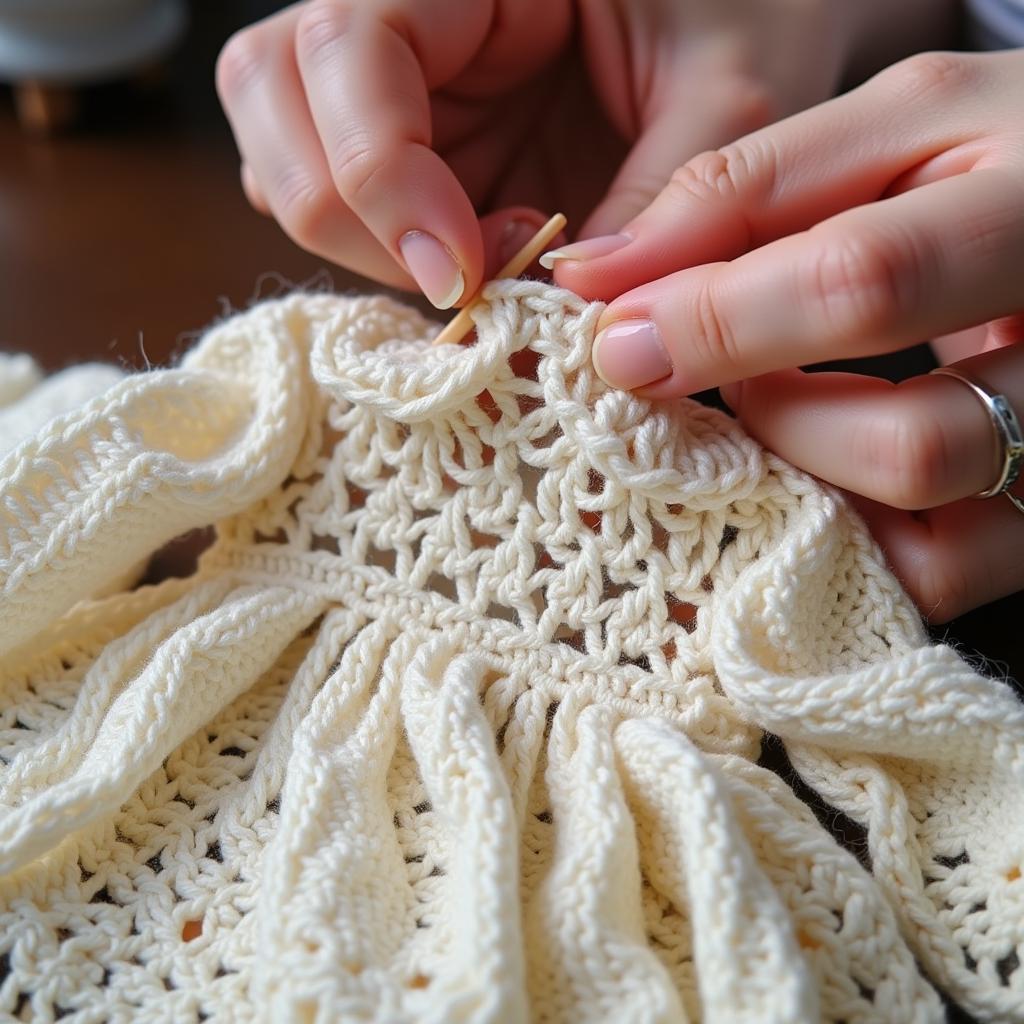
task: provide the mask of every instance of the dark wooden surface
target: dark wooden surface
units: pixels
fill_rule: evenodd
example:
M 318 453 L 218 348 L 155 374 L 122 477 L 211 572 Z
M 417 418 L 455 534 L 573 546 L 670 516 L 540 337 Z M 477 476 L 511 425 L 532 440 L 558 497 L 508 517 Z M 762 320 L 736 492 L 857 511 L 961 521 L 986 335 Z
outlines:
M 233 30 L 280 6 L 272 0 L 220 0 L 216 3 L 193 3 L 191 29 L 183 45 L 166 63 L 162 81 L 142 89 L 123 84 L 90 91 L 84 98 L 84 116 L 76 130 L 53 140 L 29 139 L 17 128 L 10 94 L 0 93 L 0 347 L 30 351 L 50 370 L 75 361 L 100 358 L 138 367 L 168 362 L 215 318 L 293 283 L 330 282 L 339 289 L 368 287 L 367 283 L 300 250 L 271 222 L 250 210 L 238 184 L 238 158 L 213 90 L 213 65 L 221 44 Z M 1024 678 L 1024 595 L 1018 594 L 934 630 L 937 637 L 954 641 L 997 673 Z M 897 376 L 921 371 L 921 354 L 909 353 L 889 363 Z
M 239 186 L 237 154 L 213 90 L 213 67 L 218 50 L 231 31 L 279 5 L 267 0 L 221 0 L 192 4 L 192 26 L 184 44 L 169 58 L 158 77 L 144 86 L 122 83 L 86 91 L 79 126 L 52 141 L 26 137 L 17 127 L 10 92 L 0 95 L 0 346 L 31 352 L 49 369 L 87 358 L 113 359 L 138 367 L 167 361 L 204 326 L 230 308 L 245 307 L 253 296 L 280 286 L 278 275 L 297 284 L 326 272 L 340 289 L 366 284 L 300 250 L 271 222 L 250 210 Z

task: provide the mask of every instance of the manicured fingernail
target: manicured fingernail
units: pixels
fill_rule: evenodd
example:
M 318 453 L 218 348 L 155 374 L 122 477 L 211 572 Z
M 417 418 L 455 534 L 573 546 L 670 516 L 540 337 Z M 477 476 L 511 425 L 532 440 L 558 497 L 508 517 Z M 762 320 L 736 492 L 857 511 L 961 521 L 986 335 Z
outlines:
M 506 223 L 499 236 L 498 255 L 501 266 L 503 266 L 529 242 L 537 232 L 539 226 L 529 222 L 520 220 L 513 220 Z
M 434 235 L 421 231 L 409 231 L 399 239 L 399 249 L 409 271 L 429 301 L 439 309 L 450 309 L 463 294 L 465 283 L 463 272 L 450 251 Z
M 653 321 L 642 319 L 626 319 L 614 323 L 600 332 L 595 340 L 592 352 L 592 359 L 597 373 L 609 386 L 628 390 L 658 381 L 672 373 L 673 366 Z
M 539 257 L 539 263 L 547 270 L 553 269 L 554 263 L 559 260 L 573 260 L 580 261 L 602 257 L 608 255 L 629 244 L 632 240 L 628 235 L 616 234 L 596 237 L 573 243 L 545 253 Z

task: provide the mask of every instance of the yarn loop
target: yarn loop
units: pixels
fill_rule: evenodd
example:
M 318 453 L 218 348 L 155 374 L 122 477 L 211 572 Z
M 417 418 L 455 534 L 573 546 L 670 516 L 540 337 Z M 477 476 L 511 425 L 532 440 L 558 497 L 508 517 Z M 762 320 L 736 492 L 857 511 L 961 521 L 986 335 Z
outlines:
M 840 496 L 761 449 L 728 416 L 694 402 L 653 403 L 607 389 L 591 370 L 590 346 L 601 307 L 537 282 L 496 282 L 485 289 L 474 346 L 430 346 L 437 327 L 391 299 L 300 294 L 258 306 L 213 328 L 177 368 L 113 379 L 93 369 L 45 383 L 23 359 L 0 363 L 0 588 L 0 1011 L 13 1019 L 519 1022 L 925 1022 L 945 1019 L 937 985 L 983 1021 L 1024 1021 L 1024 709 L 1006 684 L 980 676 L 948 647 L 933 644 L 861 522 Z M 217 536 L 192 575 L 132 589 L 144 559 L 177 535 L 213 523 Z M 762 756 L 774 749 L 828 812 L 862 838 L 848 850 Z

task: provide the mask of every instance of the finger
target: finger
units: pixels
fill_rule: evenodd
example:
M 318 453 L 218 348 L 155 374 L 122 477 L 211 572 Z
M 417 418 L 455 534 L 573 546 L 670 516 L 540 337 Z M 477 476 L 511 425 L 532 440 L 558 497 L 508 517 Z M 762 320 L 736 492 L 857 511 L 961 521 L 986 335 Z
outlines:
M 448 308 L 474 292 L 482 278 L 484 255 L 481 234 L 471 202 L 447 164 L 431 147 L 431 123 L 428 83 L 443 82 L 457 73 L 484 39 L 490 26 L 489 5 L 446 2 L 426 5 L 315 0 L 303 12 L 296 27 L 296 50 L 303 86 L 334 184 L 341 196 L 378 241 L 411 274 L 429 300 L 439 308 Z
M 542 213 L 529 207 L 509 207 L 484 216 L 479 220 L 485 250 L 485 279 L 490 279 L 517 253 L 529 242 L 549 218 Z M 523 273 L 531 273 L 530 267 Z
M 851 92 L 744 136 L 720 149 L 703 152 L 677 169 L 655 201 L 621 230 L 628 243 L 611 249 L 609 239 L 589 249 L 574 249 L 555 265 L 555 281 L 588 297 L 608 299 L 642 283 L 686 267 L 732 259 L 754 247 L 811 226 L 840 211 L 879 199 L 900 176 L 944 152 L 977 139 L 977 115 L 988 99 L 976 86 L 992 77 L 989 63 L 977 54 L 920 54 L 887 70 Z M 954 174 L 965 169 L 951 161 L 946 170 Z
M 251 168 L 248 164 L 243 162 L 240 168 L 240 175 L 243 191 L 251 206 L 260 213 L 266 216 L 271 216 L 271 210 Z
M 724 387 L 721 393 L 748 432 L 766 447 L 819 478 L 899 509 L 923 509 L 958 500 L 988 489 L 997 481 L 1003 465 L 1003 448 L 983 403 L 964 383 L 941 375 L 923 375 L 895 384 L 885 380 L 846 373 L 808 373 L 789 369 Z M 991 389 L 1006 396 L 1012 407 L 1024 412 L 1024 345 L 975 356 L 959 365 L 986 382 Z
M 888 559 L 891 568 L 925 617 L 934 623 L 943 623 L 967 611 L 1024 589 L 1024 516 L 1003 496 L 980 501 L 965 500 L 920 513 L 904 512 L 853 495 L 853 500 Z
M 411 287 L 412 279 L 344 204 L 334 185 L 309 112 L 294 56 L 293 37 L 300 9 L 291 8 L 234 36 L 225 47 L 217 65 L 217 85 L 242 158 L 258 196 L 290 236 L 300 246 L 335 263 L 394 286 Z
M 644 387 L 644 394 L 657 398 L 686 394 L 786 367 L 892 351 L 930 337 L 1017 312 L 1022 304 L 1015 272 L 1024 255 L 1024 183 L 1002 169 L 990 168 L 948 179 L 838 215 L 808 231 L 772 242 L 729 263 L 690 269 L 638 288 L 614 301 L 603 314 L 594 348 L 594 365 L 609 385 L 626 388 Z
M 579 231 L 581 238 L 614 234 L 651 204 L 670 179 L 674 170 L 698 153 L 724 144 L 766 123 L 770 118 L 771 106 L 766 93 L 748 81 L 726 79 L 716 80 L 716 88 L 708 94 L 698 115 L 677 103 L 677 95 L 699 95 L 701 83 L 682 81 L 677 84 L 664 108 L 654 116 L 634 145 L 603 199 Z M 569 288 L 573 285 L 572 267 L 568 266 L 566 282 Z
M 549 218 L 539 211 L 525 207 L 512 207 L 484 216 L 479 221 L 485 249 L 485 278 L 492 278 L 522 247 L 528 243 Z M 242 163 L 240 173 L 244 192 L 251 205 L 259 212 L 268 216 L 272 213 L 249 165 Z M 564 234 L 558 237 L 564 241 Z

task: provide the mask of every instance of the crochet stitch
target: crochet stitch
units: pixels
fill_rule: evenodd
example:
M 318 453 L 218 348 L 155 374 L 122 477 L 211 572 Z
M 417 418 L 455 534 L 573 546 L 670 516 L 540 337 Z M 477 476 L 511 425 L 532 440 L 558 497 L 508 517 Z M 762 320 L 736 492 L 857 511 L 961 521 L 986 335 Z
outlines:
M 931 645 L 919 618 L 843 498 L 759 448 L 728 416 L 693 402 L 653 403 L 603 387 L 588 358 L 599 306 L 536 282 L 498 282 L 486 289 L 472 348 L 428 345 L 437 327 L 390 299 L 299 295 L 261 305 L 214 328 L 178 367 L 129 376 L 42 425 L 0 460 L 0 1010 L 12 1019 L 92 1021 L 670 1022 L 924 1022 L 944 1019 L 934 982 L 984 1021 L 1024 1021 L 1024 800 L 1024 711 L 1007 685 L 978 675 L 948 647 Z M 766 731 L 778 736 L 801 779 L 866 831 L 861 860 L 842 847 L 780 777 L 757 763 Z M 170 538 L 213 522 L 218 536 L 192 576 L 102 595 Z M 11 416 L 33 393 L 23 364 L 1 390 Z

